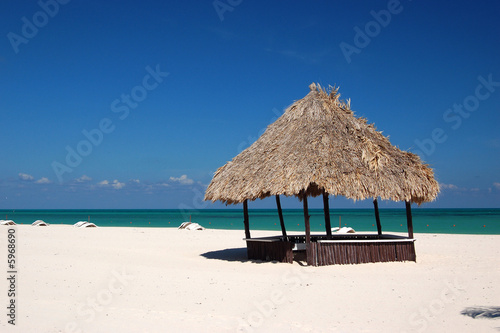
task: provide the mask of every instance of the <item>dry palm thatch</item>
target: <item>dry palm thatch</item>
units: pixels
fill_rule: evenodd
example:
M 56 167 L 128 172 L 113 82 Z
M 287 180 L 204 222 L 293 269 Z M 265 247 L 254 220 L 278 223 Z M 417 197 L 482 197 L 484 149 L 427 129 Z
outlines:
M 356 200 L 375 198 L 414 202 L 418 204 L 434 200 L 439 192 L 439 186 L 430 167 L 422 163 L 417 155 L 403 151 L 392 145 L 386 137 L 376 130 L 373 124 L 367 124 L 366 119 L 355 117 L 350 108 L 350 102 L 340 101 L 338 89 L 332 88 L 328 91 L 313 83 L 308 95 L 292 104 L 281 117 L 271 124 L 259 139 L 229 162 L 217 170 L 205 194 L 205 200 L 220 201 L 230 204 L 276 195 L 297 196 L 301 199 L 303 195 L 318 196 L 324 191 L 332 195 L 339 195 Z

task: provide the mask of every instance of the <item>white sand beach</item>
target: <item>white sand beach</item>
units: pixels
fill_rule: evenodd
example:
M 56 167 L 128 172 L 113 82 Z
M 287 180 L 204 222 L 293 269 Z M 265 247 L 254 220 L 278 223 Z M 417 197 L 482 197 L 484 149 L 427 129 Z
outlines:
M 16 226 L 18 270 L 16 292 L 16 326 L 8 325 L 6 313 L 8 282 L 5 277 L 1 279 L 0 288 L 3 312 L 0 327 L 1 332 L 352 332 L 494 332 L 500 330 L 500 319 L 474 318 L 460 314 L 467 307 L 500 307 L 500 235 L 474 235 L 416 234 L 417 262 L 304 267 L 298 264 L 247 261 L 243 231 L 210 230 L 192 231 L 162 228 L 95 228 L 81 229 L 70 226 L 52 225 L 48 227 Z M 0 227 L 0 252 L 2 272 L 7 275 L 7 226 Z M 263 231 L 252 231 L 253 236 L 268 235 Z

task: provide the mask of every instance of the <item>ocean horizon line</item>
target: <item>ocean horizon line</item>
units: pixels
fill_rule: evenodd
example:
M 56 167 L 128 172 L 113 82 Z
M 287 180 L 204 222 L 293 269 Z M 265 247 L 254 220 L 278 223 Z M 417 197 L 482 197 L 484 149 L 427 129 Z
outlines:
M 50 224 L 65 224 L 72 225 L 81 221 L 87 221 L 92 222 L 99 226 L 144 227 L 162 227 L 171 228 L 178 227 L 182 222 L 191 221 L 212 229 L 244 230 L 242 209 L 211 209 L 180 209 L 14 209 L 10 210 L 0 209 L 0 219 L 10 219 L 19 224 L 31 224 L 38 219 Z M 489 209 L 483 208 L 455 208 L 451 209 L 437 208 L 420 208 L 412 209 L 414 233 L 478 234 L 500 234 L 500 208 Z M 356 230 L 371 231 L 377 231 L 374 210 L 367 208 L 336 208 L 330 210 L 331 227 L 338 227 L 348 226 Z M 270 230 L 281 231 L 277 209 L 267 208 L 249 209 L 250 230 Z M 407 232 L 406 212 L 404 208 L 381 208 L 379 212 L 383 232 Z M 302 209 L 294 208 L 283 209 L 284 222 L 287 230 L 291 232 L 304 232 L 304 215 Z M 325 231 L 325 223 L 324 210 L 319 208 L 309 209 L 311 232 Z
M 1 208 L 0 212 L 17 211 L 242 211 L 242 208 L 199 208 L 201 209 L 194 208 L 190 209 L 176 208 Z M 495 207 L 477 208 L 472 207 L 450 208 L 445 208 L 441 207 L 437 208 L 417 207 L 412 207 L 412 211 L 427 210 L 500 210 L 500 208 Z M 373 208 L 365 207 L 358 208 L 330 208 L 330 211 L 343 210 L 349 211 L 354 210 L 358 210 L 373 211 Z M 277 208 L 249 208 L 249 211 L 270 211 L 277 210 Z M 282 211 L 303 211 L 303 208 L 283 208 Z M 379 210 L 400 210 L 405 211 L 405 207 L 399 208 L 383 208 L 379 207 Z M 319 210 L 323 211 L 323 208 L 309 208 L 309 210 L 317 211 Z

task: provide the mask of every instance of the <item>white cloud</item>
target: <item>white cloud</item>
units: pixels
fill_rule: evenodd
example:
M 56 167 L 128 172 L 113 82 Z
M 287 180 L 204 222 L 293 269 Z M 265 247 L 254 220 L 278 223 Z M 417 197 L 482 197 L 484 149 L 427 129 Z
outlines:
M 110 185 L 115 189 L 122 189 L 127 184 L 117 181 L 119 180 L 114 180 L 112 184 Z
M 20 173 L 18 174 L 20 179 L 26 181 L 30 181 L 34 180 L 34 177 L 31 175 L 23 173 Z
M 80 178 L 76 178 L 75 181 L 81 183 L 86 182 L 92 180 L 92 178 L 85 175 L 82 175 Z
M 194 183 L 194 181 L 193 180 L 188 178 L 187 175 L 182 175 L 182 176 L 178 178 L 174 177 L 170 177 L 170 180 L 174 182 L 177 182 L 184 185 L 190 185 Z
M 36 181 L 35 183 L 40 184 L 48 184 L 52 182 L 47 178 L 45 177 L 42 177 L 42 178 Z
M 140 184 L 140 180 L 138 179 L 131 179 L 130 182 L 138 184 Z
M 114 180 L 111 182 L 107 180 L 104 180 L 100 182 L 99 181 L 98 185 L 103 187 L 107 187 L 110 186 L 115 189 L 122 189 L 127 184 L 117 181 L 119 180 Z
M 494 182 L 493 185 L 496 189 L 500 190 L 500 183 L 496 182 Z
M 439 184 L 442 190 L 443 189 L 447 189 L 456 190 L 459 188 L 456 185 L 452 184 Z

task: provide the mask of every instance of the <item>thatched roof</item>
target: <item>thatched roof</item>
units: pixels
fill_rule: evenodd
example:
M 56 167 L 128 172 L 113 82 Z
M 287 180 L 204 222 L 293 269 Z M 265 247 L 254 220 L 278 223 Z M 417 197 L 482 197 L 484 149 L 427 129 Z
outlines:
M 403 151 L 392 145 L 386 137 L 376 130 L 373 124 L 367 124 L 366 119 L 355 117 L 349 102 L 339 100 L 340 95 L 337 89 L 332 88 L 328 91 L 313 83 L 310 87 L 310 91 L 304 98 L 293 103 L 280 118 L 270 125 L 262 136 L 249 147 L 217 170 L 205 193 L 205 200 L 220 201 L 230 204 L 276 195 L 297 196 L 301 198 L 304 194 L 314 196 L 320 195 L 324 190 L 331 195 L 339 195 L 356 200 L 375 198 L 414 202 L 418 204 L 434 200 L 439 192 L 439 186 L 430 167 L 422 163 L 419 157 L 412 153 Z

